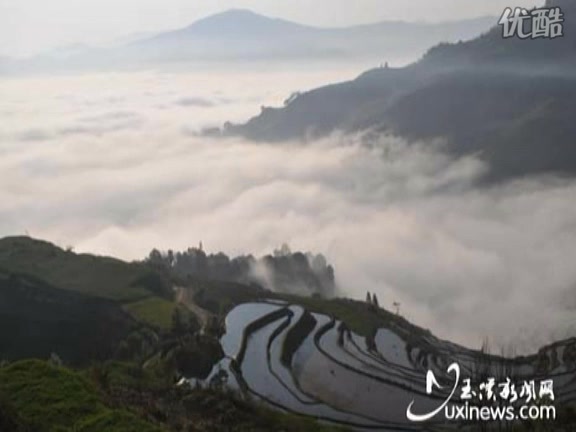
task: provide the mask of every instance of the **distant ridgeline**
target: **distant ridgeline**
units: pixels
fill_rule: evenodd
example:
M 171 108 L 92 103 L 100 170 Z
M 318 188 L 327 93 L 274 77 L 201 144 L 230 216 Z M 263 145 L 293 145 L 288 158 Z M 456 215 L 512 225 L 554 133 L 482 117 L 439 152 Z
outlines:
M 564 37 L 535 39 L 503 38 L 503 29 L 494 22 L 494 27 L 476 39 L 458 43 L 443 43 L 431 49 L 421 60 L 403 68 L 384 67 L 370 70 L 351 81 L 326 86 L 299 94 L 289 99 L 283 107 L 264 107 L 261 113 L 244 124 L 226 123 L 221 131 L 208 131 L 224 135 L 238 135 L 255 141 L 278 142 L 297 139 L 309 141 L 337 132 L 352 133 L 375 130 L 378 136 L 387 135 L 399 136 L 409 142 L 443 142 L 445 151 L 457 157 L 475 155 L 483 159 L 489 166 L 489 179 L 500 180 L 549 173 L 576 175 L 576 124 L 573 119 L 573 108 L 576 95 L 576 4 L 573 0 L 548 0 L 546 6 L 560 7 L 564 15 Z
M 252 285 L 258 285 L 269 290 L 284 293 L 306 295 L 315 294 L 325 297 L 332 297 L 335 292 L 335 279 L 333 267 L 328 264 L 324 256 L 309 253 L 293 252 L 285 245 L 272 254 L 258 259 L 250 255 L 231 258 L 222 253 L 206 255 L 201 245 L 197 248 L 191 248 L 182 252 L 161 252 L 155 249 L 150 253 L 147 262 L 153 265 L 168 269 L 172 276 L 185 280 L 191 278 L 220 281 L 233 282 Z

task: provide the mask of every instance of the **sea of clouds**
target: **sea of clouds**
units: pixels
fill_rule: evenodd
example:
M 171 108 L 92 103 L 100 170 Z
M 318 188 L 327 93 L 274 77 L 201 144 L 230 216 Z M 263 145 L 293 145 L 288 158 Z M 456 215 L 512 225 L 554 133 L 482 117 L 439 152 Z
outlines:
M 392 302 L 400 302 L 402 315 L 440 336 L 476 348 L 486 336 L 494 346 L 513 346 L 517 352 L 531 351 L 545 343 L 573 335 L 576 300 L 576 182 L 551 178 L 523 180 L 489 187 L 475 185 L 487 166 L 473 158 L 454 160 L 442 153 L 440 143 L 418 143 L 410 145 L 395 137 L 335 135 L 306 145 L 296 142 L 279 144 L 253 143 L 241 140 L 198 137 L 198 130 L 228 121 L 242 121 L 257 113 L 263 104 L 279 105 L 293 92 L 348 78 L 359 72 L 344 68 L 328 71 L 159 73 L 146 72 L 0 80 L 0 236 L 27 234 L 86 252 L 110 255 L 126 259 L 142 259 L 152 248 L 181 250 L 202 242 L 209 252 L 266 254 L 285 242 L 294 250 L 322 252 L 334 266 L 341 294 L 364 299 L 366 291 L 377 292 L 381 305 L 392 310 Z

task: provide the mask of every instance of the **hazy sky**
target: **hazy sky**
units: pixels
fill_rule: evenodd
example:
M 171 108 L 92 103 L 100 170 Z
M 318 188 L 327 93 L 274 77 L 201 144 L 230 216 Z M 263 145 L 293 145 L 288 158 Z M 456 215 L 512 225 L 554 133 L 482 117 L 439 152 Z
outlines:
M 158 31 L 181 27 L 207 15 L 232 8 L 247 8 L 267 15 L 280 17 L 303 23 L 322 26 L 339 26 L 383 20 L 438 21 L 485 15 L 499 15 L 506 6 L 532 6 L 542 4 L 544 0 L 442 0 L 229 0 L 52 0 L 0 0 L 0 54 L 26 54 L 74 43 L 96 43 L 121 37 L 137 32 Z

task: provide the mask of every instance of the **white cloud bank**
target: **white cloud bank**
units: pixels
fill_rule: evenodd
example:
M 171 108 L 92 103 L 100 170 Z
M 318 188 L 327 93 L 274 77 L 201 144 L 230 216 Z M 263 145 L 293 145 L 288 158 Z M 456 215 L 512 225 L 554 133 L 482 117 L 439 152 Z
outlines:
M 5 120 L 0 126 L 0 235 L 29 234 L 87 251 L 133 259 L 143 258 L 153 247 L 183 249 L 202 241 L 209 251 L 262 254 L 287 241 L 293 248 L 324 253 L 335 266 L 339 285 L 345 294 L 364 299 L 367 290 L 378 293 L 381 305 L 390 308 L 398 300 L 404 316 L 442 336 L 476 348 L 485 336 L 495 344 L 512 344 L 521 351 L 573 334 L 572 306 L 576 306 L 576 182 L 555 180 L 524 181 L 482 190 L 472 185 L 484 168 L 476 159 L 451 160 L 427 145 L 407 147 L 399 139 L 381 138 L 371 146 L 364 146 L 360 137 L 334 136 L 309 146 L 255 144 L 232 139 L 222 141 L 192 137 L 190 131 L 229 120 L 243 120 L 265 102 L 278 104 L 292 91 L 326 82 L 326 74 L 195 74 L 167 75 L 143 73 L 135 74 L 1 81 L 0 112 Z M 333 79 L 351 76 L 348 71 L 336 71 Z

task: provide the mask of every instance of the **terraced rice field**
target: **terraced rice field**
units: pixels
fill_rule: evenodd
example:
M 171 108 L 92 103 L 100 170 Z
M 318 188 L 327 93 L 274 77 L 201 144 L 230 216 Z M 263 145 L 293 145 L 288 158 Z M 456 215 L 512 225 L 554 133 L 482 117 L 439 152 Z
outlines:
M 415 335 L 399 325 L 380 329 L 373 338 L 362 337 L 349 330 L 345 324 L 328 316 L 309 312 L 300 306 L 280 302 L 242 304 L 231 311 L 226 318 L 227 332 L 220 341 L 227 357 L 214 368 L 213 374 L 227 375 L 227 385 L 283 410 L 296 413 L 359 430 L 422 430 L 422 425 L 408 422 L 405 410 L 414 399 L 418 411 L 429 412 L 440 406 L 452 389 L 454 380 L 447 372 L 448 366 L 455 361 L 460 365 L 463 378 L 477 379 L 491 377 L 504 381 L 507 376 L 517 381 L 554 379 L 556 404 L 576 400 L 576 341 L 567 341 L 544 348 L 536 355 L 511 359 L 489 355 L 436 339 L 430 335 Z M 426 375 L 429 370 L 433 371 L 443 389 L 426 394 Z M 433 428 L 435 423 L 426 426 Z

